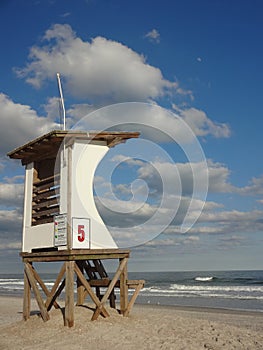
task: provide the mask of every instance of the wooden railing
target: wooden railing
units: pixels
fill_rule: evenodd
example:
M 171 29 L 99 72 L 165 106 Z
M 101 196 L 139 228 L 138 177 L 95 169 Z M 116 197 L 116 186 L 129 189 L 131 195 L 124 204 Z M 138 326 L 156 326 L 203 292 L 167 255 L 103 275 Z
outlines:
M 59 190 L 60 178 L 58 174 L 53 176 L 39 180 L 33 183 L 33 192 L 32 215 L 32 224 L 33 226 L 46 223 L 53 222 L 53 216 L 59 214 Z

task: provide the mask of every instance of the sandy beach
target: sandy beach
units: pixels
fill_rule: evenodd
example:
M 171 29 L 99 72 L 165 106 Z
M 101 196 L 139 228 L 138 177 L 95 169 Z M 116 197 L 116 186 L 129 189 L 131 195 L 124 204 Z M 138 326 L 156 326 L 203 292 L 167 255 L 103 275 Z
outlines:
M 33 300 L 32 305 L 32 315 L 27 322 L 22 320 L 22 298 L 8 297 L 0 297 L 0 350 L 18 349 L 62 349 L 66 350 L 73 349 L 139 349 L 192 349 L 196 350 L 201 349 L 248 349 L 263 349 L 263 314 L 255 312 L 233 312 L 228 310 L 187 308 L 144 305 L 135 305 L 129 317 L 125 318 L 117 313 L 117 311 L 109 308 L 110 317 L 106 319 L 101 317 L 95 322 L 90 321 L 92 311 L 85 307 L 75 307 L 75 325 L 71 328 L 64 327 L 62 314 L 61 310 L 52 309 L 50 313 L 50 320 L 44 323 L 37 313 L 37 306 Z

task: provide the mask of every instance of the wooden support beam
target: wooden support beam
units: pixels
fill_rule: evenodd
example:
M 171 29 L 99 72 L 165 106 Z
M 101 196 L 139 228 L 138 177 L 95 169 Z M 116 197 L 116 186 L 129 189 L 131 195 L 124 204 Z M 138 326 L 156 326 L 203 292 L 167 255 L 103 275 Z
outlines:
M 66 270 L 65 263 L 62 266 L 60 271 L 54 284 L 46 301 L 45 305 L 48 311 L 50 310 L 53 304 L 55 304 L 55 301 L 58 296 L 59 296 L 65 285 L 65 279 L 64 279 L 59 288 L 59 283 L 60 283 L 64 275 Z
M 33 266 L 32 269 L 34 276 L 35 279 L 39 284 L 46 296 L 49 297 L 50 295 L 50 291 L 49 291 L 44 283 L 34 268 Z M 55 303 L 53 303 L 56 309 L 60 308 L 60 307 L 56 301 L 53 302 Z M 46 307 L 46 302 L 45 305 Z
M 141 282 L 137 285 L 135 290 L 125 310 L 123 314 L 123 316 L 128 316 L 131 310 L 138 295 L 140 291 L 143 287 L 144 285 L 144 281 Z
M 85 288 L 83 284 L 81 282 L 78 276 L 77 277 L 77 305 L 79 306 L 84 304 L 85 296 Z M 78 266 L 82 274 L 84 273 L 84 262 L 82 261 L 77 261 L 76 263 Z
M 31 252 L 33 253 L 21 252 L 20 254 L 24 262 L 38 262 L 59 261 L 67 261 L 72 260 L 70 261 L 82 260 L 105 259 L 117 259 L 127 257 L 128 259 L 130 252 L 129 250 L 113 249 L 69 249 L 67 250 L 59 251 L 59 254 L 57 251 L 41 252 Z
M 128 259 L 127 258 L 123 258 L 120 262 L 119 267 L 110 283 L 110 284 L 101 301 L 100 304 L 95 311 L 92 317 L 92 320 L 96 320 L 98 318 L 101 309 L 109 297 L 116 283 L 120 276 L 120 275 L 127 264 Z
M 31 287 L 32 287 L 34 293 L 38 304 L 41 315 L 44 321 L 48 321 L 49 319 L 49 315 L 45 306 L 39 290 L 36 283 L 34 276 L 33 269 L 31 265 L 32 264 L 26 263 L 25 266 L 25 271 Z
M 23 306 L 23 318 L 25 321 L 29 319 L 30 317 L 31 296 L 31 292 L 30 283 L 25 270 L 25 265 L 24 267 L 24 289 Z
M 98 315 L 101 313 L 104 317 L 109 317 L 109 313 L 106 310 L 103 305 L 101 307 L 101 303 L 100 301 L 94 293 L 88 282 L 84 276 L 83 275 L 77 264 L 75 264 L 75 271 L 80 281 L 84 286 L 91 298 L 97 307 L 97 308 L 100 307 L 100 309 Z
M 120 313 L 124 315 L 128 305 L 128 288 L 127 284 L 128 276 L 127 267 L 127 263 L 126 263 L 120 275 Z
M 73 261 L 67 261 L 66 263 L 65 261 L 66 267 L 66 273 L 65 298 L 65 318 L 64 322 L 65 326 L 72 327 L 74 326 L 74 268 L 75 262 Z

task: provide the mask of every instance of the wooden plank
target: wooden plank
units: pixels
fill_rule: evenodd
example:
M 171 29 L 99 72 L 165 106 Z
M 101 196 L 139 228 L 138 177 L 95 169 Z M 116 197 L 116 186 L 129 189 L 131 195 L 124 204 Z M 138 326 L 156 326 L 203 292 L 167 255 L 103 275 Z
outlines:
M 95 267 L 91 265 L 90 261 L 86 260 L 83 265 L 84 267 L 84 269 L 90 280 L 91 279 L 95 279 L 97 278 L 96 271 Z
M 64 140 L 73 139 L 73 140 L 77 138 L 84 140 L 90 141 L 95 140 L 110 141 L 118 138 L 119 142 L 124 142 L 131 138 L 138 138 L 140 134 L 137 132 L 122 132 L 118 131 L 114 132 L 113 131 L 105 132 L 84 132 L 62 131 L 55 130 L 36 139 L 31 141 L 24 145 L 19 147 L 12 151 L 7 154 L 10 158 L 21 159 L 23 165 L 27 164 L 33 161 L 47 159 L 50 157 L 55 158 L 57 153 L 60 146 Z
M 31 296 L 31 292 L 30 283 L 26 273 L 25 268 L 24 269 L 24 289 L 23 306 L 23 318 L 25 321 L 29 319 L 30 317 Z
M 61 292 L 64 287 L 64 285 L 59 294 L 57 294 L 57 289 L 59 285 L 59 284 L 63 277 L 65 273 L 66 268 L 64 263 L 62 266 L 60 271 L 53 285 L 49 295 L 45 303 L 45 305 L 48 311 L 50 310 L 56 299 L 56 298 Z
M 55 149 L 52 147 L 52 149 L 46 149 L 45 152 L 40 153 L 42 152 L 38 150 L 32 155 L 28 156 L 20 157 L 22 165 L 27 165 L 25 164 L 31 163 L 36 161 L 40 162 L 41 161 L 45 161 L 49 159 L 55 159 L 57 155 L 59 148 L 59 146 Z
M 127 267 L 127 263 L 126 263 L 120 275 L 120 310 L 121 314 L 124 314 L 127 308 L 128 304 L 128 288 L 127 284 L 128 276 Z
M 123 314 L 123 316 L 127 317 L 129 314 L 140 291 L 143 287 L 144 285 L 143 283 L 139 283 L 136 288 L 134 293 L 131 298 Z
M 128 259 L 130 251 L 126 250 L 114 249 L 81 249 L 79 250 L 76 249 L 72 250 L 50 251 L 34 252 L 30 253 L 26 252 L 21 252 L 20 255 L 24 262 L 38 262 L 59 261 L 81 260 L 106 259 L 117 259 L 127 257 Z
M 66 275 L 65 296 L 65 314 L 64 325 L 69 327 L 73 327 L 74 325 L 74 265 L 75 265 L 74 261 L 69 261 L 65 263 L 66 265 Z
M 38 188 L 43 185 L 47 183 L 54 182 L 54 181 L 58 183 L 59 183 L 60 178 L 60 174 L 58 173 L 56 174 L 55 174 L 49 177 L 39 180 L 37 180 L 33 182 L 33 186 Z
M 65 282 L 66 280 L 64 277 L 64 279 L 59 286 L 54 295 L 53 298 L 52 298 L 50 303 L 47 308 L 48 312 L 50 310 L 53 304 L 53 301 L 57 299 L 63 290 L 65 286 Z
M 117 137 L 115 138 L 111 138 L 113 139 L 109 140 L 108 145 L 109 148 L 112 148 L 120 143 L 123 143 L 124 141 L 122 137 Z
M 101 255 L 102 254 L 96 255 L 95 254 L 89 255 L 90 254 L 82 255 L 60 255 L 58 254 L 62 251 L 56 251 L 56 255 L 41 255 L 37 256 L 37 255 L 30 257 L 23 257 L 23 262 L 49 262 L 74 261 L 78 260 L 97 259 L 95 258 L 104 259 L 117 259 L 121 257 L 121 254 L 113 254 L 109 256 Z M 34 254 L 36 254 L 35 251 Z
M 78 276 L 77 277 L 77 305 L 79 306 L 84 304 L 85 296 L 85 288 L 81 282 Z M 84 270 L 84 261 L 77 261 L 76 263 L 78 266 L 82 274 L 83 274 Z
M 51 215 L 58 213 L 59 213 L 59 205 L 56 205 L 50 208 L 46 209 L 45 208 L 37 211 L 33 211 L 32 216 L 34 218 L 38 218 L 39 216 L 39 218 L 44 216 Z
M 28 263 L 26 263 L 25 266 L 25 271 L 28 279 L 35 295 L 40 311 L 42 317 L 45 322 L 49 320 L 49 315 L 45 306 L 38 288 L 36 282 L 34 278 L 34 275 L 32 270 L 32 266 Z
M 32 219 L 32 226 L 34 226 L 47 223 L 53 222 L 54 220 L 53 216 L 47 216 L 47 217 L 39 219 L 40 218 L 36 219 Z
M 46 191 L 42 193 L 42 192 L 39 194 L 33 194 L 33 201 L 37 201 L 43 199 L 47 199 L 51 197 L 56 197 L 58 194 L 56 189 L 51 189 L 53 190 Z
M 77 264 L 75 262 L 75 271 L 81 282 L 84 286 L 91 298 L 97 307 L 98 311 L 98 316 L 100 313 L 105 317 L 109 317 L 109 315 L 108 313 L 97 297 L 94 293 L 88 282 L 83 275 L 79 268 Z
M 91 287 L 108 287 L 111 281 L 109 278 L 104 278 L 100 279 L 96 279 L 90 280 L 88 281 Z
M 127 264 L 128 259 L 127 258 L 123 258 L 120 262 L 119 266 L 112 280 L 111 281 L 109 286 L 102 299 L 100 303 L 100 305 L 95 311 L 92 317 L 92 320 L 96 320 L 98 318 L 100 311 L 101 308 L 107 300 L 113 289 L 123 270 Z
M 129 289 L 136 289 L 138 285 L 138 284 L 142 284 L 144 287 L 145 281 L 143 280 L 129 280 L 126 282 Z
M 58 200 L 58 198 L 56 197 L 52 199 L 50 199 L 44 200 L 40 202 L 34 203 L 33 202 L 32 209 L 36 211 L 37 210 L 41 209 L 45 207 L 46 208 L 51 206 L 52 205 L 59 205 Z
M 49 192 L 54 188 L 49 186 L 43 189 L 40 189 L 33 187 L 33 197 L 38 196 L 36 195 L 44 194 L 42 195 L 46 194 L 46 195 L 45 199 L 46 197 L 47 199 Z
M 35 270 L 33 266 L 32 268 L 32 272 L 33 270 L 34 277 L 39 284 L 46 296 L 49 297 L 50 293 L 50 292 L 44 283 L 41 278 L 38 274 L 36 270 Z M 55 308 L 60 308 L 60 307 L 55 300 L 54 303 Z M 45 305 L 46 307 L 46 304 Z
M 36 183 L 33 185 L 33 189 L 34 193 L 36 192 L 38 193 L 42 191 L 48 190 L 55 187 L 59 187 L 59 180 L 54 180 L 54 177 L 52 181 L 49 181 L 41 185 L 38 185 L 38 183 Z
M 92 257 L 93 254 L 104 255 L 106 256 L 110 254 L 120 254 L 120 257 L 129 257 L 130 250 L 126 249 L 112 248 L 108 249 L 108 248 L 102 248 L 98 249 L 74 249 L 70 250 L 64 249 L 66 250 L 61 250 L 59 255 L 85 255 L 90 253 Z M 22 252 L 19 254 L 23 257 L 28 257 L 41 254 L 46 255 L 55 255 L 58 253 L 56 252 L 52 252 L 49 251 L 45 252 L 33 252 L 35 253 L 27 252 Z

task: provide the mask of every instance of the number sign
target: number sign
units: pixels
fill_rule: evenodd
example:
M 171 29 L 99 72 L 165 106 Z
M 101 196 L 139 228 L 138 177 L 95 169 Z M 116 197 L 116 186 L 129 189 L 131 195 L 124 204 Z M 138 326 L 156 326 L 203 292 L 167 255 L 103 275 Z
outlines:
M 73 249 L 78 248 L 82 248 L 89 249 L 90 247 L 90 219 L 84 218 L 72 218 L 72 247 Z

